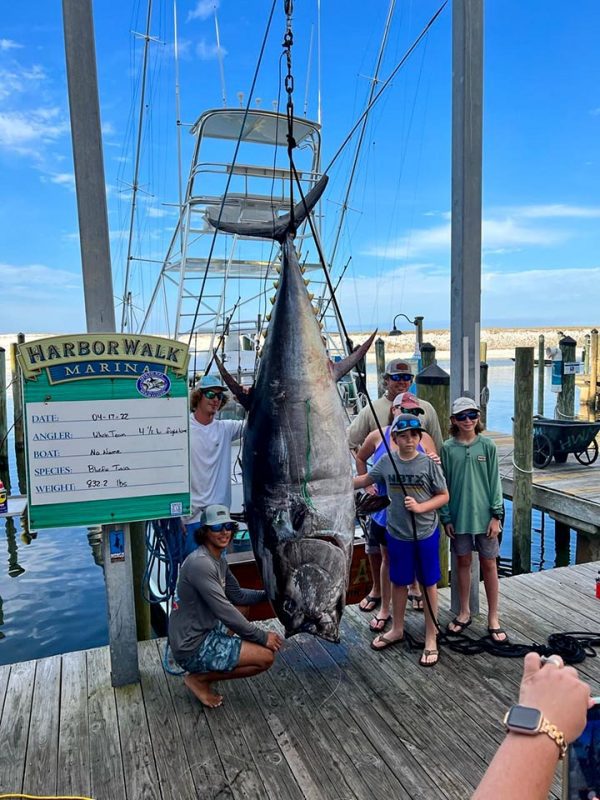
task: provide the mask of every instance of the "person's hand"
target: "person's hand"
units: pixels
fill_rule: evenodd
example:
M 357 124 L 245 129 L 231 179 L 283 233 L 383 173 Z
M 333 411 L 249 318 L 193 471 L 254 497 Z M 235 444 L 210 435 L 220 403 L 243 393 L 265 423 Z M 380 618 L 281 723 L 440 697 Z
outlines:
M 419 513 L 421 509 L 421 505 L 412 497 L 406 497 L 404 501 L 405 508 L 413 513 Z
M 551 656 L 552 661 L 542 662 L 539 655 L 535 653 L 530 653 L 525 656 L 523 677 L 520 685 L 519 703 L 540 710 L 546 719 L 563 733 L 568 744 L 573 741 L 582 733 L 585 726 L 587 709 L 593 706 L 589 685 L 581 680 L 573 667 L 563 665 L 562 657 L 555 655 Z
M 369 495 L 374 496 L 378 495 L 378 489 L 376 484 L 372 484 L 368 486 L 363 490 Z
M 449 538 L 454 539 L 456 534 L 455 533 L 454 525 L 451 523 L 444 523 L 444 529 L 446 534 Z
M 269 630 L 267 638 L 266 647 L 275 653 L 279 651 L 284 642 L 283 638 L 275 632 Z
M 441 459 L 439 455 L 434 451 L 426 451 L 426 454 L 435 464 L 440 465 L 441 463 Z
M 486 534 L 487 538 L 498 538 L 501 528 L 501 521 L 495 518 L 492 518 L 488 526 Z

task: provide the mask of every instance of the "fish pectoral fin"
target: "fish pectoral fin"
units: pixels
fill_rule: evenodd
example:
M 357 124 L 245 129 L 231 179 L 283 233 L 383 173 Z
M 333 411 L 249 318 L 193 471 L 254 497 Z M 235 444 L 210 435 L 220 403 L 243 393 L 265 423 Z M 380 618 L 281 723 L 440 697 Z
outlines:
M 252 398 L 252 388 L 248 390 L 241 386 L 226 369 L 216 354 L 214 354 L 214 359 L 220 374 L 227 386 L 237 399 L 245 410 L 249 410 Z
M 345 375 L 365 356 L 371 345 L 377 333 L 376 329 L 366 342 L 361 345 L 354 351 L 344 359 L 338 362 L 330 362 L 330 366 L 333 379 L 337 382 Z

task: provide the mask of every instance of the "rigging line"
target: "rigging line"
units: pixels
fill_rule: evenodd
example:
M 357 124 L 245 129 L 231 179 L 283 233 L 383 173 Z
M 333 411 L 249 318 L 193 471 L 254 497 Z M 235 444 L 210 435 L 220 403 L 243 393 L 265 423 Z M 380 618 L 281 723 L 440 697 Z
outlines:
M 333 294 L 336 293 L 352 259 L 351 255 L 344 266 L 333 290 Z M 327 301 L 325 307 L 320 316 L 320 320 L 321 322 L 324 318 L 331 302 L 331 296 Z
M 217 57 L 219 65 L 221 84 L 221 88 L 223 108 L 227 108 L 226 90 L 224 70 L 223 55 L 220 43 L 220 33 L 217 12 L 217 3 L 215 3 L 214 8 L 215 31 L 217 50 Z
M 181 127 L 181 109 L 180 86 L 179 59 L 178 32 L 177 9 L 177 0 L 173 0 L 174 43 L 175 77 L 175 99 L 176 113 L 177 147 L 178 179 L 178 188 L 179 213 L 180 215 L 183 203 L 182 170 L 182 150 Z M 180 247 L 183 251 L 183 230 L 180 225 Z
M 348 208 L 348 203 L 350 196 L 366 131 L 368 119 L 368 114 L 362 118 L 362 123 L 344 196 L 341 206 L 339 222 L 337 228 L 335 240 L 332 249 L 329 261 L 330 269 L 333 269 L 334 261 L 336 255 L 339 242 L 344 221 Z M 388 39 L 392 18 L 394 13 L 396 0 L 390 0 L 390 2 L 383 35 L 379 50 L 373 77 L 371 79 L 371 84 L 367 104 L 369 108 L 374 96 L 379 79 L 379 74 Z
M 342 152 L 366 116 L 377 102 L 397 73 L 407 60 L 427 33 L 437 19 L 448 3 L 448 0 L 444 0 L 443 4 L 438 9 L 406 52 L 371 101 L 345 138 L 326 168 L 322 174 L 327 174 Z
M 123 304 L 121 320 L 121 331 L 124 330 L 127 314 L 127 299 L 129 288 L 129 283 L 131 260 L 131 254 L 133 238 L 133 231 L 135 220 L 136 204 L 138 187 L 140 156 L 141 158 L 142 126 L 144 113 L 148 56 L 150 41 L 150 28 L 152 12 L 152 0 L 148 0 L 148 7 L 145 33 L 144 38 L 144 48 L 142 72 L 142 81 L 139 111 L 135 161 L 132 191 L 133 192 L 130 215 L 128 241 L 123 298 Z
M 218 218 L 211 243 L 194 316 L 191 327 L 188 345 L 191 341 L 192 333 L 196 325 L 202 298 L 208 275 L 208 271 L 214 250 L 218 233 L 218 225 L 221 221 L 226 198 L 233 175 L 233 168 L 236 162 L 244 130 L 256 84 L 270 29 L 274 13 L 277 0 L 273 0 L 266 28 L 250 90 L 239 134 L 237 139 L 233 157 L 226 183 L 224 194 L 220 205 Z

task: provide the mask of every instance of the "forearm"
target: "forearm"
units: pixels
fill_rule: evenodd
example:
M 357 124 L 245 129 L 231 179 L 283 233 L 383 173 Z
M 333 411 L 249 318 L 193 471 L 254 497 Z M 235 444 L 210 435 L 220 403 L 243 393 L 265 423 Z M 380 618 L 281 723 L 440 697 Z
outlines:
M 419 513 L 424 513 L 439 509 L 447 503 L 449 499 L 449 493 L 445 492 L 434 496 L 428 500 L 419 503 Z
M 353 478 L 353 485 L 354 489 L 358 489 L 367 487 L 375 482 L 373 478 L 367 474 L 359 475 Z
M 499 798 L 527 798 L 527 800 L 547 800 L 559 754 L 558 746 L 547 736 L 543 734 L 530 736 L 508 733 L 489 766 L 479 786 L 473 795 L 471 800 L 499 800 Z

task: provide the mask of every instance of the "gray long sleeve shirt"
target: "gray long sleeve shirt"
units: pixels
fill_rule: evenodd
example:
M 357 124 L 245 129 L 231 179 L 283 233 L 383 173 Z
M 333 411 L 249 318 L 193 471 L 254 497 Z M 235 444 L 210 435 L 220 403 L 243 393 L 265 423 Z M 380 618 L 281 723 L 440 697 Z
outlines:
M 204 546 L 200 546 L 185 559 L 180 571 L 175 599 L 169 619 L 169 642 L 175 661 L 188 658 L 195 653 L 205 637 L 220 621 L 243 639 L 265 645 L 267 640 L 267 632 L 247 620 L 234 605 L 253 605 L 266 599 L 266 592 L 260 590 L 242 589 L 228 567 L 225 552 L 220 559 L 215 559 Z

